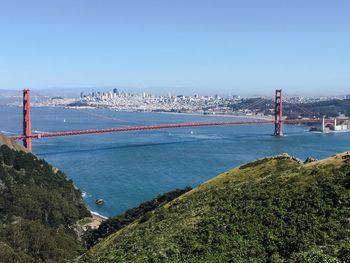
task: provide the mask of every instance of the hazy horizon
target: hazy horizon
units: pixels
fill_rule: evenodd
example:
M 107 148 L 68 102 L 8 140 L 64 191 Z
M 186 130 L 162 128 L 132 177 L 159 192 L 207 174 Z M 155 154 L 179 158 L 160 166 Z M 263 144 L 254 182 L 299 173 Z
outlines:
M 145 92 L 149 94 L 159 96 L 163 95 L 165 96 L 170 94 L 173 95 L 196 95 L 196 94 L 204 96 L 209 95 L 213 95 L 228 96 L 237 95 L 245 97 L 252 97 L 256 96 L 269 97 L 274 98 L 275 87 L 269 90 L 253 93 L 239 93 L 234 90 L 231 92 L 218 92 L 214 90 L 205 90 L 201 89 L 196 92 L 196 90 L 188 90 L 184 87 L 185 88 L 159 87 L 161 88 L 153 87 L 146 88 L 130 87 L 124 87 L 116 85 L 110 86 L 106 86 L 86 87 L 60 87 L 38 88 L 25 87 L 31 90 L 39 96 L 58 96 L 79 97 L 81 91 L 85 94 L 96 91 L 105 92 L 111 91 L 116 88 L 121 91 L 132 93 L 140 93 Z M 311 94 L 290 92 L 289 90 L 282 89 L 285 97 L 301 96 L 310 97 L 333 97 L 349 95 L 350 93 L 335 93 L 331 94 L 315 92 Z M 5 92 L 13 94 L 18 92 L 18 96 L 22 96 L 22 89 L 4 89 L 0 88 L 0 92 Z M 169 88 L 170 91 L 166 92 L 164 88 Z

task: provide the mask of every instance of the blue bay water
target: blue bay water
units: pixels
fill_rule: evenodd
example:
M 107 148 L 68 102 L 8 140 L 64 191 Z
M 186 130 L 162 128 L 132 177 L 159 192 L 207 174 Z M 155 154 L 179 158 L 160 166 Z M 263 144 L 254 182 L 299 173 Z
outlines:
M 285 126 L 286 137 L 280 138 L 272 137 L 273 125 L 237 125 L 235 126 L 223 126 L 160 130 L 61 137 L 35 140 L 33 146 L 34 153 L 60 169 L 86 194 L 85 201 L 90 209 L 107 216 L 115 215 L 167 191 L 188 186 L 196 186 L 224 171 L 257 158 L 286 152 L 304 160 L 308 156 L 323 158 L 350 149 L 350 133 L 326 134 L 317 134 L 308 132 L 305 126 Z M 101 128 L 170 123 L 206 121 L 230 121 L 232 117 L 185 115 L 175 114 L 114 112 L 106 110 L 75 110 L 59 108 L 32 108 L 32 122 L 33 130 L 42 132 Z M 10 135 L 11 133 L 20 134 L 22 121 L 21 108 L 15 107 L 0 107 L 0 132 Z M 105 204 L 101 206 L 95 204 L 96 198 L 104 198 Z

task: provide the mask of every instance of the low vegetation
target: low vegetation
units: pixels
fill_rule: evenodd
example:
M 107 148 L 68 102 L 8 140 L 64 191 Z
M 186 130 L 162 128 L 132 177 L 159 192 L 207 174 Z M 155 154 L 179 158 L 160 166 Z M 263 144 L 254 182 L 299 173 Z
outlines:
M 81 193 L 62 172 L 30 153 L 15 150 L 21 148 L 14 143 L 10 145 L 12 149 L 4 144 L 0 146 L 0 262 L 28 263 L 33 262 L 72 262 L 78 256 L 85 252 L 84 242 L 88 249 L 102 239 L 137 220 L 146 221 L 150 215 L 150 212 L 190 190 L 192 188 L 179 189 L 163 194 L 134 208 L 128 210 L 122 214 L 104 221 L 97 230 L 92 230 L 81 234 L 82 226 L 92 221 L 90 213 L 86 208 L 81 197 Z M 84 239 L 80 238 L 82 234 Z
M 87 248 L 90 248 L 96 244 L 104 238 L 126 226 L 138 219 L 142 222 L 147 220 L 151 215 L 151 212 L 169 202 L 192 189 L 191 187 L 187 187 L 183 189 L 177 189 L 173 191 L 165 193 L 149 201 L 142 203 L 137 207 L 128 210 L 124 213 L 120 215 L 114 217 L 102 222 L 98 229 L 88 231 L 85 235 L 85 241 Z
M 0 262 L 68 262 L 83 252 L 84 248 L 75 230 L 76 221 L 90 215 L 83 202 L 80 192 L 64 174 L 44 161 L 39 159 L 32 154 L 13 150 L 3 144 L 0 148 Z
M 78 262 L 283 262 L 350 262 L 350 156 L 348 152 L 328 159 L 304 164 L 288 156 L 271 157 L 234 169 L 215 178 L 184 194 L 150 213 L 147 218 L 137 220 L 111 235 L 96 245 L 80 258 Z

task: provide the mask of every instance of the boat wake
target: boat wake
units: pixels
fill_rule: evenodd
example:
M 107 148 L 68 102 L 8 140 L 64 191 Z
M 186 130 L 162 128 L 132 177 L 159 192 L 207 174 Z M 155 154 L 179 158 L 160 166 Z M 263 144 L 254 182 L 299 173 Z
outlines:
M 46 133 L 50 133 L 49 132 L 37 130 L 33 130 L 34 133 L 44 133 L 42 134 Z
M 170 134 L 169 132 L 168 136 L 173 137 L 182 138 L 186 138 L 202 140 L 214 140 L 223 139 L 223 137 L 222 136 L 214 135 L 199 134 L 192 132 L 191 133 L 185 134 L 175 134 L 177 133 Z

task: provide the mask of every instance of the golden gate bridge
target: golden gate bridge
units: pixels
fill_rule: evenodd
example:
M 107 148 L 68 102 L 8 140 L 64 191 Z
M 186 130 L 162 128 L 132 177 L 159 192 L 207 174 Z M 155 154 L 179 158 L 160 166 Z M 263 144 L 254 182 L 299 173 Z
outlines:
M 211 126 L 238 125 L 274 124 L 274 136 L 283 136 L 283 124 L 304 123 L 312 123 L 322 121 L 318 118 L 298 119 L 283 119 L 283 113 L 282 90 L 277 88 L 275 95 L 274 119 L 270 120 L 233 121 L 221 122 L 197 122 L 187 123 L 165 124 L 147 125 L 139 126 L 93 129 L 66 131 L 62 131 L 39 133 L 33 133 L 31 126 L 30 89 L 23 89 L 23 134 L 20 135 L 10 136 L 11 139 L 18 140 L 22 139 L 24 147 L 28 148 L 28 151 L 32 151 L 32 140 L 36 139 L 53 137 L 68 136 L 91 134 L 109 133 L 116 132 L 126 132 L 148 130 L 181 128 Z

